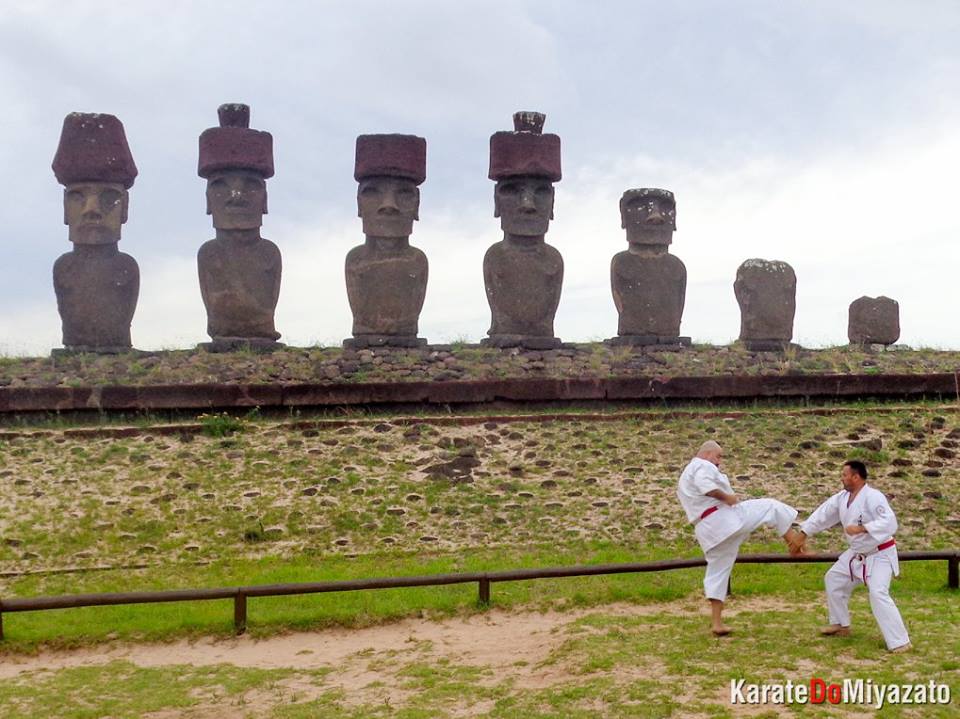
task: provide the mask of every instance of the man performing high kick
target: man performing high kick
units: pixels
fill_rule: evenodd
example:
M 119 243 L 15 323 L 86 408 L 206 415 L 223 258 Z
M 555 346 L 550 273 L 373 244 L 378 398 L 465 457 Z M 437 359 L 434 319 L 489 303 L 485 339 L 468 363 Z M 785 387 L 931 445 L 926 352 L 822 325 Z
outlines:
M 719 469 L 722 457 L 722 448 L 715 441 L 706 441 L 681 474 L 677 490 L 677 495 L 689 521 L 695 525 L 695 534 L 708 562 L 704 582 L 705 594 L 711 605 L 713 635 L 722 636 L 732 633 L 722 622 L 723 603 L 726 598 L 729 580 L 740 546 L 754 530 L 763 525 L 774 527 L 787 543 L 792 555 L 803 553 L 803 535 L 790 527 L 797 514 L 797 510 L 775 499 L 765 498 L 740 501 L 734 493 L 727 477 Z

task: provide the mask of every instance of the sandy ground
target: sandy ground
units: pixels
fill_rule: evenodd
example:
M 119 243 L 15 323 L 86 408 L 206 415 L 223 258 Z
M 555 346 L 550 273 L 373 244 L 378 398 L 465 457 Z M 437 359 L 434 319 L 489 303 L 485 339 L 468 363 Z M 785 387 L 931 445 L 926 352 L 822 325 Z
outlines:
M 481 614 L 438 620 L 415 618 L 362 629 L 333 628 L 321 631 L 292 633 L 263 639 L 246 637 L 143 644 L 119 642 L 77 650 L 45 650 L 35 655 L 0 656 L 0 681 L 24 681 L 69 667 L 100 665 L 121 660 L 145 668 L 178 665 L 204 666 L 231 665 L 244 668 L 293 669 L 299 674 L 275 684 L 269 692 L 248 692 L 243 698 L 243 710 L 257 715 L 281 704 L 310 701 L 334 690 L 343 691 L 343 702 L 350 705 L 375 704 L 402 706 L 409 695 L 399 671 L 415 661 L 435 666 L 447 661 L 454 665 L 483 668 L 480 682 L 488 685 L 509 681 L 514 689 L 541 690 L 570 680 L 571 668 L 548 659 L 571 636 L 566 629 L 586 615 L 622 616 L 702 614 L 706 637 L 708 611 L 703 603 L 694 599 L 682 602 L 646 605 L 616 604 L 567 611 L 521 612 L 494 609 Z M 217 717 L 224 707 L 200 698 L 200 706 L 151 714 L 151 719 Z M 782 600 L 759 598 L 738 601 L 727 613 L 731 618 L 740 612 L 783 608 Z M 668 678 L 655 662 L 638 671 L 637 679 Z M 493 708 L 476 704 L 460 707 L 463 716 L 475 715 Z M 328 672 L 321 678 L 305 674 L 313 669 Z

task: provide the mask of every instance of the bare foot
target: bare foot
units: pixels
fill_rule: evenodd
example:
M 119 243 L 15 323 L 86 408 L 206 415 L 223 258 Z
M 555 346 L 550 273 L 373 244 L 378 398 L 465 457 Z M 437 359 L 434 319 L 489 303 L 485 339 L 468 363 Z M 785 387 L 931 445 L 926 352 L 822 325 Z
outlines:
M 824 636 L 850 636 L 851 632 L 850 628 L 837 624 L 831 624 L 820 629 L 820 634 Z
M 713 635 L 718 637 L 725 636 L 732 634 L 733 630 L 728 627 L 724 625 L 719 625 L 717 626 L 713 626 L 711 632 L 712 630 Z

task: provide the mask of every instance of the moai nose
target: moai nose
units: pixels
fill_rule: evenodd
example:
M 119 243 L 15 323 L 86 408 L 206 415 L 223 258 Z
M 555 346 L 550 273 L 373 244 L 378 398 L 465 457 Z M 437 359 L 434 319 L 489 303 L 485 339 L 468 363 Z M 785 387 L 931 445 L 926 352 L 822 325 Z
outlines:
M 85 216 L 90 216 L 101 217 L 99 199 L 96 195 L 91 194 L 86 196 L 83 202 L 82 209 L 82 214 Z
M 531 191 L 525 190 L 521 192 L 519 206 L 523 209 L 535 209 L 536 207 L 534 193 Z

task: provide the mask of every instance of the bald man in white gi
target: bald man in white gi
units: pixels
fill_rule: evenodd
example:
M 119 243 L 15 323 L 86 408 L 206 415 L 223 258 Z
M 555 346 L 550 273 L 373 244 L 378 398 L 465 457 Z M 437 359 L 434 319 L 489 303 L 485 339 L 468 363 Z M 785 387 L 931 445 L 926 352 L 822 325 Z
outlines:
M 909 651 L 911 645 L 903 620 L 889 593 L 891 577 L 899 575 L 898 556 L 894 536 L 898 526 L 895 515 L 884 494 L 867 484 L 867 468 L 861 461 L 852 460 L 845 463 L 841 471 L 843 490 L 826 500 L 800 527 L 801 533 L 810 536 L 839 524 L 844 527 L 844 534 L 849 546 L 824 576 L 830 624 L 820 631 L 825 636 L 849 636 L 851 620 L 848 604 L 853 589 L 862 583 L 868 587 L 870 605 L 887 647 L 892 652 Z
M 707 563 L 704 585 L 705 594 L 711 605 L 712 631 L 715 636 L 725 636 L 732 631 L 722 623 L 722 612 L 730 577 L 740 546 L 754 530 L 763 525 L 774 527 L 787 543 L 792 555 L 803 552 L 803 536 L 790 527 L 797 514 L 797 510 L 777 500 L 767 498 L 739 501 L 733 490 L 727 477 L 719 469 L 722 458 L 722 448 L 715 441 L 706 441 L 681 474 L 677 490 L 677 495 L 689 521 L 695 525 L 695 535 L 704 553 Z

